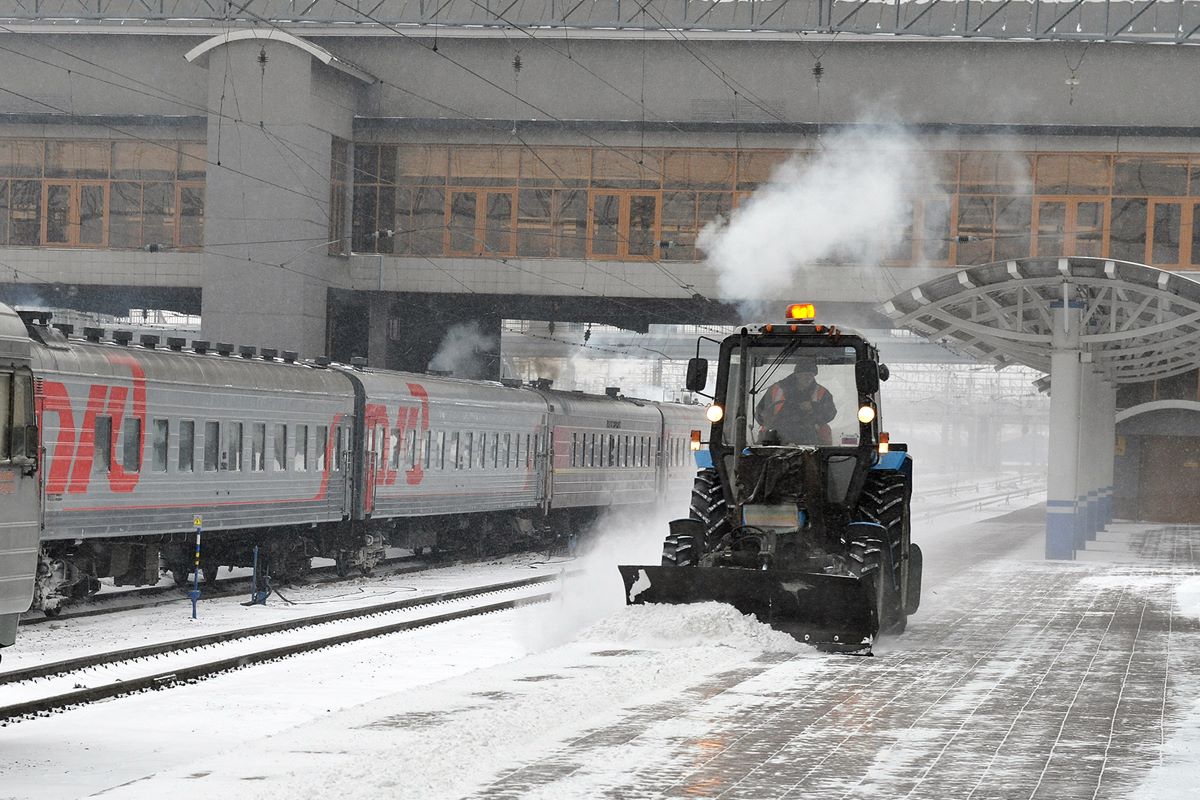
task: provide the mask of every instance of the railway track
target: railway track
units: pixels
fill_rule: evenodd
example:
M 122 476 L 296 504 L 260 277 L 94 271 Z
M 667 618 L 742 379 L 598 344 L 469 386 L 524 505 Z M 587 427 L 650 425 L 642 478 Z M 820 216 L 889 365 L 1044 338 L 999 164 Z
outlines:
M 563 572 L 411 598 L 251 627 L 95 654 L 0 672 L 0 725 L 47 714 L 91 702 L 202 679 L 223 672 L 328 647 L 465 618 L 502 611 L 547 600 L 558 590 L 551 585 L 561 580 Z
M 50 615 L 35 611 L 26 612 L 19 624 L 26 626 L 130 611 L 178 603 L 186 600 L 191 587 L 189 583 L 183 586 L 173 585 L 145 587 L 116 592 L 98 594 L 78 603 L 66 606 L 60 614 Z M 495 555 L 467 558 L 431 557 L 427 555 L 398 557 L 383 560 L 370 577 L 382 577 L 406 574 L 441 568 L 473 564 L 494 559 Z M 251 581 L 250 576 L 235 576 L 220 579 L 214 584 L 201 583 L 202 598 L 206 600 L 235 596 L 250 591 Z M 364 577 L 357 573 L 348 577 L 337 576 L 335 566 L 312 567 L 304 576 L 306 581 L 332 584 Z

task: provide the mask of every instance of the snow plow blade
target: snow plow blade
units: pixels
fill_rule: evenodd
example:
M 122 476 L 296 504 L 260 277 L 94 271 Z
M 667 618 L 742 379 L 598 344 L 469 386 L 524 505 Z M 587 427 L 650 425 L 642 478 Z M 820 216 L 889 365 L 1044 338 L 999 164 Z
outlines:
M 718 568 L 620 565 L 627 604 L 659 603 L 682 604 L 710 601 L 726 603 L 799 640 L 825 649 L 853 651 L 867 649 L 878 630 L 873 587 L 853 577 L 801 572 L 788 572 L 722 567 Z

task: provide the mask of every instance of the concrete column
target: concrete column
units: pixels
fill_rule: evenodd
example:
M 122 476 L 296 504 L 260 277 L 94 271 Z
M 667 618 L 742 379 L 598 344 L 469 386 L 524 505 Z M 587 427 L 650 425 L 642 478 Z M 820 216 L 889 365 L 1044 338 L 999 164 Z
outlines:
M 1106 380 L 1101 383 L 1101 388 L 1098 394 L 1101 406 L 1098 456 L 1097 461 L 1100 467 L 1101 503 L 1100 526 L 1103 530 L 1114 518 L 1113 507 L 1116 430 L 1116 386 L 1113 382 Z
M 1082 404 L 1081 446 L 1080 453 L 1083 472 L 1081 487 L 1086 511 L 1082 533 L 1081 549 L 1090 540 L 1094 540 L 1100 527 L 1100 446 L 1102 403 L 1099 394 L 1102 389 L 1102 378 L 1089 363 L 1084 365 L 1085 380 L 1083 385 Z M 1084 359 L 1091 355 L 1085 354 Z
M 1053 321 L 1051 359 L 1051 395 L 1047 495 L 1046 536 L 1046 558 L 1051 559 L 1073 559 L 1079 511 L 1079 422 L 1081 402 L 1080 324 L 1082 303 L 1061 301 L 1051 304 Z
M 305 43 L 260 39 L 239 39 L 220 44 L 195 62 L 208 68 L 208 107 L 219 112 L 209 115 L 207 138 L 206 203 L 202 289 L 202 326 L 205 339 L 299 351 L 304 358 L 326 354 L 327 292 L 339 284 L 345 260 L 329 256 L 332 138 L 351 139 L 359 81 L 320 62 Z

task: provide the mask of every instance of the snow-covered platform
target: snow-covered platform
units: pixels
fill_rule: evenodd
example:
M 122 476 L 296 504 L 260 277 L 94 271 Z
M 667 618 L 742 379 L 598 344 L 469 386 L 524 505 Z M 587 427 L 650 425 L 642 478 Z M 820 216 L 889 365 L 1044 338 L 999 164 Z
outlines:
M 903 636 L 885 639 L 871 658 L 820 654 L 721 605 L 621 607 L 618 579 L 609 564 L 582 578 L 559 603 L 345 647 L 166 691 L 106 703 L 10 727 L 3 734 L 9 759 L 0 796 L 63 797 L 100 793 L 106 798 L 216 797 L 593 798 L 976 798 L 1194 798 L 1200 765 L 1200 569 L 1191 552 L 1200 528 L 1121 523 L 1113 528 L 1137 544 L 1117 561 L 1048 562 L 1042 559 L 1044 526 L 1039 508 L 992 518 L 922 523 L 914 533 L 926 552 L 925 600 Z

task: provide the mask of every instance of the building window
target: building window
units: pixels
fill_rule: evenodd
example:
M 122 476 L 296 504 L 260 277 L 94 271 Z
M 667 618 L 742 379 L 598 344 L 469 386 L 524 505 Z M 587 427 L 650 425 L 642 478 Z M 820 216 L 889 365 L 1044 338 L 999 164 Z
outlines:
M 331 147 L 329 222 L 329 236 L 328 255 L 347 255 L 350 251 L 350 244 L 346 232 L 346 218 L 351 176 L 350 145 L 348 141 L 332 136 Z
M 794 151 L 675 148 L 638 149 L 363 143 L 354 146 L 352 246 L 358 252 L 429 256 L 565 258 L 695 262 L 704 258 L 695 241 L 708 223 L 727 216 L 788 159 L 807 157 Z M 896 227 L 894 248 L 879 257 L 887 265 L 975 264 L 1038 255 L 1119 257 L 1168 268 L 1191 269 L 1200 266 L 1200 202 L 1186 200 L 1200 196 L 1200 155 L 941 151 L 925 154 L 931 164 L 921 184 L 909 187 L 910 215 Z M 89 175 L 79 167 L 67 188 L 41 181 L 18 185 L 30 176 L 14 176 L 0 192 L 10 210 L 7 236 L 28 237 L 31 209 L 54 208 L 53 234 L 61 237 L 78 212 Z M 122 207 L 126 201 L 114 184 L 106 198 L 95 192 L 88 207 Z M 88 153 L 74 156 L 86 167 Z M 834 255 L 828 263 L 839 263 L 847 257 Z
M 41 246 L 134 249 L 149 247 L 168 249 L 199 247 L 202 243 L 205 166 L 205 144 L 196 142 L 19 140 L 0 140 L 0 246 Z

